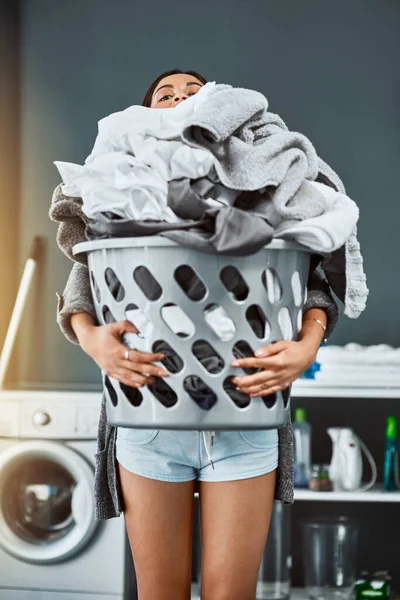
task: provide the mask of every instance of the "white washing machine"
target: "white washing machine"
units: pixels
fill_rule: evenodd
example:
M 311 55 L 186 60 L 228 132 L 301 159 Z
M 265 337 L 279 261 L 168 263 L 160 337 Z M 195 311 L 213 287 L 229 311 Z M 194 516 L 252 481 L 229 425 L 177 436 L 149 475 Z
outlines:
M 94 520 L 93 482 L 97 427 L 101 397 L 99 392 L 32 390 L 0 390 L 0 600 L 118 600 L 126 598 L 133 600 L 137 597 L 132 572 L 133 566 L 128 549 L 123 517 L 100 522 Z

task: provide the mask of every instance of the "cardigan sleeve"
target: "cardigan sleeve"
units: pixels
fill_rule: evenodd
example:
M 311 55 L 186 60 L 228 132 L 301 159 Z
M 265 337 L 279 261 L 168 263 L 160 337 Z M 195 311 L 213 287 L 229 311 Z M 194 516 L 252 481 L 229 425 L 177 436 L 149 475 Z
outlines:
M 56 294 L 58 299 L 57 306 L 57 322 L 62 332 L 70 342 L 79 345 L 79 342 L 71 326 L 71 316 L 76 313 L 83 312 L 90 313 L 98 324 L 93 302 L 89 277 L 89 271 L 86 265 L 77 262 L 74 263 L 64 290 L 63 294 Z

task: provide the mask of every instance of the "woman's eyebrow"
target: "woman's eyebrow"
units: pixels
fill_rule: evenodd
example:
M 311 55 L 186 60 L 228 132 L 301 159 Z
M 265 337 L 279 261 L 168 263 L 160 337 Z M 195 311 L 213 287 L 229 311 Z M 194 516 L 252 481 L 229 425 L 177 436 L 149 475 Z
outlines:
M 154 95 L 159 91 L 164 88 L 173 88 L 173 85 L 171 84 L 167 84 L 158 88 L 154 93 Z M 186 87 L 188 87 L 192 85 L 197 85 L 201 87 L 201 84 L 197 82 L 187 82 L 186 85 Z

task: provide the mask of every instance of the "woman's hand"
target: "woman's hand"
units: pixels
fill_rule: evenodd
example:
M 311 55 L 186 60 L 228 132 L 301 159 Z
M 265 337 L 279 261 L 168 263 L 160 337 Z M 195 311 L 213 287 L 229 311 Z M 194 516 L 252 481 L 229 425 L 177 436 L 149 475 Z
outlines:
M 281 390 L 285 389 L 303 373 L 314 361 L 323 338 L 324 332 L 317 320 L 321 320 L 326 323 L 326 313 L 321 309 L 314 308 L 309 310 L 304 314 L 302 327 L 298 341 L 280 341 L 261 348 L 255 352 L 253 357 L 237 359 L 232 362 L 232 367 L 260 369 L 256 374 L 232 377 L 232 381 L 239 390 L 253 397 L 265 396 Z
M 262 369 L 257 373 L 250 375 L 233 377 L 232 382 L 237 386 L 239 390 L 253 397 L 265 396 L 286 388 L 302 374 L 315 360 L 316 352 L 314 348 L 308 344 L 301 341 L 281 341 L 264 347 L 255 352 L 255 357 L 237 359 L 232 362 L 233 367 Z
M 163 360 L 166 356 L 161 353 L 145 353 L 133 349 L 129 349 L 129 360 L 125 359 L 125 354 L 128 349 L 121 341 L 123 333 L 138 333 L 138 329 L 128 321 L 124 321 L 103 325 L 95 325 L 87 320 L 84 322 L 74 322 L 73 327 L 82 348 L 97 364 L 107 375 L 128 386 L 138 388 L 155 383 L 155 377 L 167 377 L 168 373 L 165 369 L 151 363 Z M 78 314 L 71 317 L 71 324 L 73 323 L 72 318 L 77 319 Z

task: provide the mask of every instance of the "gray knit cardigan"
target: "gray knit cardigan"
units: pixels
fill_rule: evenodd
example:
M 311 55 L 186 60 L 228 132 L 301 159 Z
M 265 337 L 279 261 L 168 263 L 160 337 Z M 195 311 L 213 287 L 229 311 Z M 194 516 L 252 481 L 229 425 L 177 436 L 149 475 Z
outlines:
M 96 519 L 103 520 L 120 516 L 124 508 L 115 451 L 117 428 L 108 423 L 106 411 L 106 398 L 103 393 L 97 439 L 97 451 L 95 457 L 95 477 L 94 490 Z M 92 315 L 98 324 L 92 299 L 88 266 L 75 260 L 62 296 L 58 292 L 57 321 L 66 338 L 74 344 L 80 344 L 71 326 L 71 315 L 80 312 L 86 312 Z M 63 196 L 59 185 L 53 195 L 53 199 L 49 214 L 51 219 L 60 223 L 57 236 L 57 241 L 60 248 L 68 257 L 73 258 L 71 248 L 77 241 L 83 241 L 85 217 L 80 211 L 81 201 Z M 289 417 L 288 423 L 279 430 L 279 458 L 275 494 L 275 499 L 289 504 L 293 502 L 294 481 L 293 460 L 293 438 L 292 425 Z M 328 321 L 326 336 L 329 337 L 337 322 L 338 316 L 338 308 L 331 294 L 329 286 L 316 270 L 311 270 L 307 286 L 308 292 L 304 312 L 312 308 L 321 308 L 327 313 Z M 69 213 L 68 218 L 64 220 L 59 213 L 61 207 Z

